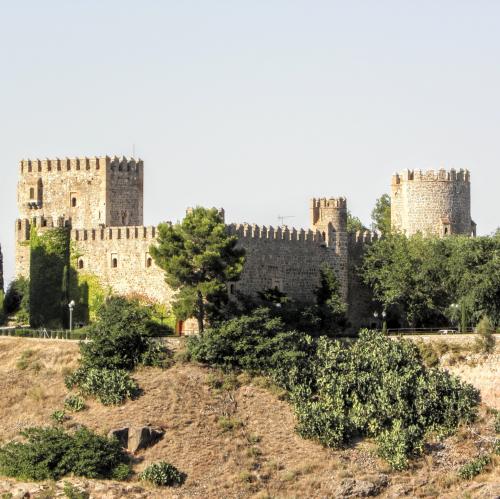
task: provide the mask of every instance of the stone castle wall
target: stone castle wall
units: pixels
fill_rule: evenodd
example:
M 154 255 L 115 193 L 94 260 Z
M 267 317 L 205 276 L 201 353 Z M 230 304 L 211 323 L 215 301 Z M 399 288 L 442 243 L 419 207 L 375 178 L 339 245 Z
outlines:
M 334 233 L 330 234 L 330 245 L 327 244 L 321 232 L 290 229 L 286 227 L 280 227 L 276 229 L 254 225 L 244 224 L 228 226 L 230 233 L 238 236 L 238 246 L 244 248 L 246 252 L 246 262 L 240 280 L 232 285 L 230 290 L 234 293 L 239 291 L 245 294 L 254 295 L 263 290 L 276 287 L 295 300 L 311 303 L 314 299 L 314 290 L 320 285 L 320 270 L 322 265 L 326 264 L 333 268 L 339 278 L 343 296 L 347 301 L 348 276 L 346 259 L 336 251 L 336 240 Z
M 470 173 L 466 170 L 452 171 L 440 170 L 418 171 L 407 171 L 393 176 L 392 181 L 391 216 L 393 229 L 409 236 L 413 235 L 419 232 L 426 236 L 432 235 L 441 237 L 452 234 L 472 235 L 475 231 L 475 226 L 471 219 Z

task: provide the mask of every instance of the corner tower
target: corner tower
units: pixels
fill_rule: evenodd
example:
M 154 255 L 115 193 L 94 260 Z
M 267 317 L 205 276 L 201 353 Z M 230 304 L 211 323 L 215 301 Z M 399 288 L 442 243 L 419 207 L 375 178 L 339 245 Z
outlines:
M 453 170 L 447 171 L 443 169 L 437 171 L 431 170 L 427 171 L 409 170 L 396 174 L 392 177 L 391 216 L 392 229 L 408 236 L 420 233 L 426 236 L 435 236 L 442 237 L 455 234 L 474 236 L 476 232 L 476 226 L 471 217 L 471 203 L 470 174 L 468 170 Z

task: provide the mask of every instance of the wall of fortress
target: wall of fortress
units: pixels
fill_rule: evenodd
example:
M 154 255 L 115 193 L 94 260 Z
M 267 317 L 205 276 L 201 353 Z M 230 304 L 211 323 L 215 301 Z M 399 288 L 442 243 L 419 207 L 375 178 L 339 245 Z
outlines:
M 229 232 L 237 236 L 239 241 L 238 245 L 246 250 L 247 259 L 240 279 L 234 286 L 234 290 L 251 295 L 263 290 L 276 287 L 293 299 L 305 302 L 311 302 L 314 298 L 314 291 L 320 284 L 320 270 L 323 264 L 327 264 L 333 268 L 339 279 L 343 296 L 347 300 L 348 280 L 348 273 L 347 250 L 340 252 L 336 251 L 337 241 L 334 230 L 330 235 L 330 244 L 328 245 L 320 231 L 306 231 L 279 227 L 277 228 L 245 224 L 237 225 L 229 225 Z
M 474 229 L 470 211 L 470 173 L 466 170 L 457 171 L 453 170 L 405 171 L 392 177 L 392 206 L 391 215 L 393 228 L 409 236 L 420 232 L 424 235 L 431 235 L 442 236 L 450 234 L 460 234 L 471 235 Z

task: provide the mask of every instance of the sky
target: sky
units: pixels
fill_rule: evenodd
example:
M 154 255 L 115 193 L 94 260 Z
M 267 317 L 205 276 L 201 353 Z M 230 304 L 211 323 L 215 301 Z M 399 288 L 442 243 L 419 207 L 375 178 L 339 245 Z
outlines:
M 367 224 L 376 199 L 389 190 L 392 172 L 407 169 L 470 168 L 472 183 L 472 213 L 480 234 L 489 234 L 500 225 L 500 28 L 500 2 L 496 0 L 254 0 L 177 0 L 0 0 L 0 208 L 0 241 L 4 255 L 4 271 L 7 282 L 13 277 L 18 162 L 22 159 L 135 154 L 145 161 L 145 224 L 181 219 L 188 205 L 225 207 L 227 221 L 277 225 L 280 214 L 288 225 L 307 228 L 309 198 L 347 196 L 349 209 Z

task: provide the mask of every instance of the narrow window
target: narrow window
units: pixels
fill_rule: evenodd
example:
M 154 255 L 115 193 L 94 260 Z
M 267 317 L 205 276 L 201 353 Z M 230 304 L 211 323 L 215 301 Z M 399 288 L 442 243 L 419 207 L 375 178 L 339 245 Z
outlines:
M 30 188 L 30 199 L 33 200 L 35 196 L 35 192 L 34 188 Z
M 326 233 L 324 232 L 322 233 L 323 241 L 326 241 Z
M 444 234 L 447 235 L 448 235 L 448 228 L 445 228 Z
M 84 263 L 83 259 L 80 259 L 78 262 L 78 269 L 83 269 L 84 267 Z
M 76 197 L 72 197 L 71 204 L 72 207 L 76 207 L 77 205 L 77 199 Z
M 116 257 L 112 259 L 112 268 L 117 268 L 118 266 L 118 261 Z
M 150 257 L 148 257 L 146 261 L 146 267 L 149 268 L 152 266 L 152 258 Z

